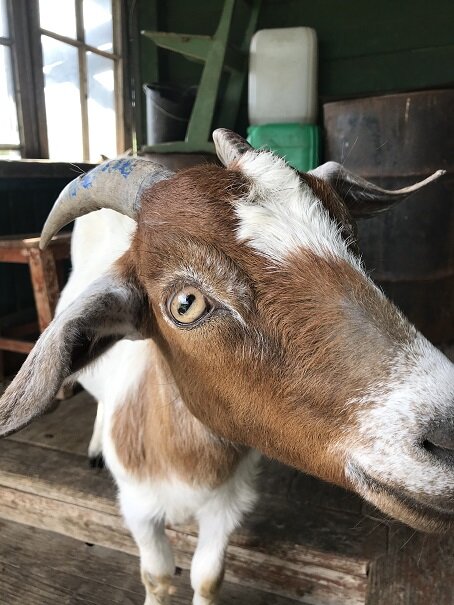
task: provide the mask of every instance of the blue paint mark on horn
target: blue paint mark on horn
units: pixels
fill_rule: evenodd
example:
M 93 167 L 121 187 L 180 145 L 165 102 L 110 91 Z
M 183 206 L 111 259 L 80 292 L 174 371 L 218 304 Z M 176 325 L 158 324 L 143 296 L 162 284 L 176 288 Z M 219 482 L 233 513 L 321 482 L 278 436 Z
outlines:
M 132 172 L 137 162 L 135 159 L 120 158 L 112 161 L 100 166 L 100 169 L 104 172 L 113 173 L 118 172 L 122 176 L 127 179 Z
M 133 158 L 119 158 L 121 159 L 111 160 L 106 162 L 96 167 L 87 173 L 80 176 L 69 184 L 69 194 L 72 198 L 76 197 L 80 188 L 87 189 L 91 188 L 98 174 L 101 172 L 111 174 L 119 173 L 123 178 L 127 179 L 133 171 L 138 161 Z

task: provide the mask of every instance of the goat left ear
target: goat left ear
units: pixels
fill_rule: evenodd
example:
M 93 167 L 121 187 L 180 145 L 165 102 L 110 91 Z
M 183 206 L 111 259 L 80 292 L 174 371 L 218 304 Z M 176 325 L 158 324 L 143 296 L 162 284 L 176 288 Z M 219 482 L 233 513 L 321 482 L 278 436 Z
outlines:
M 323 180 L 328 182 L 346 204 L 353 217 L 358 218 L 370 216 L 385 211 L 394 205 L 442 176 L 447 171 L 439 170 L 422 181 L 410 186 L 394 191 L 384 189 L 352 173 L 336 162 L 330 161 L 309 172 L 311 174 Z
M 26 425 L 35 417 L 45 412 L 52 403 L 60 387 L 66 379 L 91 363 L 122 338 L 135 339 L 144 337 L 148 330 L 146 308 L 144 296 L 131 280 L 112 271 L 97 280 L 90 286 L 69 306 L 55 318 L 41 336 L 14 379 L 0 399 L 0 435 L 5 435 L 18 430 Z
M 241 157 L 244 153 L 253 149 L 249 143 L 242 137 L 233 131 L 223 128 L 219 128 L 214 131 L 212 136 L 215 145 L 216 153 L 219 159 L 225 167 L 229 167 Z

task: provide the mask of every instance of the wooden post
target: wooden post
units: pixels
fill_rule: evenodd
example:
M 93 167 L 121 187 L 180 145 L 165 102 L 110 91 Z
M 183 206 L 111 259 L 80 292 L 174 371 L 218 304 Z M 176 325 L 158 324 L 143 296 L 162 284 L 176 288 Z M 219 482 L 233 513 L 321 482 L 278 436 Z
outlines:
M 29 265 L 38 318 L 39 327 L 42 333 L 50 323 L 53 317 L 59 294 L 59 290 L 58 283 L 55 260 L 51 250 L 45 250 L 42 251 L 37 248 L 33 248 L 29 250 Z

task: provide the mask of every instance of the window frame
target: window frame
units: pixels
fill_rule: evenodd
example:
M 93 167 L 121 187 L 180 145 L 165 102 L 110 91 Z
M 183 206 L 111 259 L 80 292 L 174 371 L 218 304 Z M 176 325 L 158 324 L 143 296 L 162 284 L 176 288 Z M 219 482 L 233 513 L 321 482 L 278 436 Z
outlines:
M 77 35 L 76 39 L 68 38 L 41 28 L 39 18 L 39 0 L 7 0 L 7 11 L 10 31 L 9 44 L 12 50 L 12 66 L 18 118 L 20 146 L 6 145 L 8 149 L 20 148 L 22 159 L 49 159 L 49 153 L 45 99 L 44 92 L 43 56 L 41 42 L 41 35 L 46 35 L 78 49 L 83 145 L 83 156 L 79 161 L 89 161 L 89 144 L 86 51 L 113 59 L 114 69 L 117 150 L 119 154 L 130 146 L 132 135 L 131 121 L 130 95 L 126 71 L 127 60 L 126 56 L 127 40 L 125 21 L 126 13 L 124 0 L 112 0 L 113 40 L 112 52 L 102 51 L 86 43 L 83 25 L 83 0 L 75 0 Z
M 19 139 L 19 143 L 15 144 L 10 142 L 0 142 L 0 150 L 18 150 L 23 158 L 24 150 L 24 128 L 22 116 L 23 116 L 21 95 L 19 93 L 19 79 L 17 54 L 17 47 L 11 0 L 6 0 L 5 4 L 6 8 L 6 15 L 8 26 L 8 36 L 0 36 L 0 44 L 10 49 L 10 55 L 11 65 L 10 65 L 14 91 L 14 99 L 16 108 Z

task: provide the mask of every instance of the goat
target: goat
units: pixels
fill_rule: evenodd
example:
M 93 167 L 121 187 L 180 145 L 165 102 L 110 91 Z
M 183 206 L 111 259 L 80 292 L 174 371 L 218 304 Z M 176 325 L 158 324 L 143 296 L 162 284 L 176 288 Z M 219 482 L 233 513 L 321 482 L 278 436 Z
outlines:
M 313 475 L 354 491 L 385 512 L 418 529 L 434 531 L 452 527 L 454 519 L 454 365 L 422 336 L 367 276 L 356 250 L 354 218 L 381 211 L 441 176 L 442 171 L 411 187 L 390 193 L 330 162 L 305 175 L 296 172 L 273 154 L 254 150 L 237 134 L 220 128 L 213 136 L 219 158 L 225 166 L 203 165 L 174 174 L 147 159 L 129 158 L 107 161 L 69 184 L 61 193 L 43 229 L 42 246 L 64 225 L 77 218 L 73 241 L 74 271 L 60 301 L 59 313 L 42 336 L 0 401 L 0 434 L 18 430 L 48 408 L 62 383 L 74 375 L 100 402 L 90 455 L 100 454 L 98 439 L 102 432 L 102 454 L 118 485 L 120 508 L 138 546 L 147 605 L 170 603 L 174 562 L 164 528 L 164 518 L 177 522 L 191 515 L 199 524 L 199 539 L 190 570 L 195 605 L 214 605 L 223 578 L 224 556 L 230 534 L 255 502 L 254 480 L 260 452 Z

